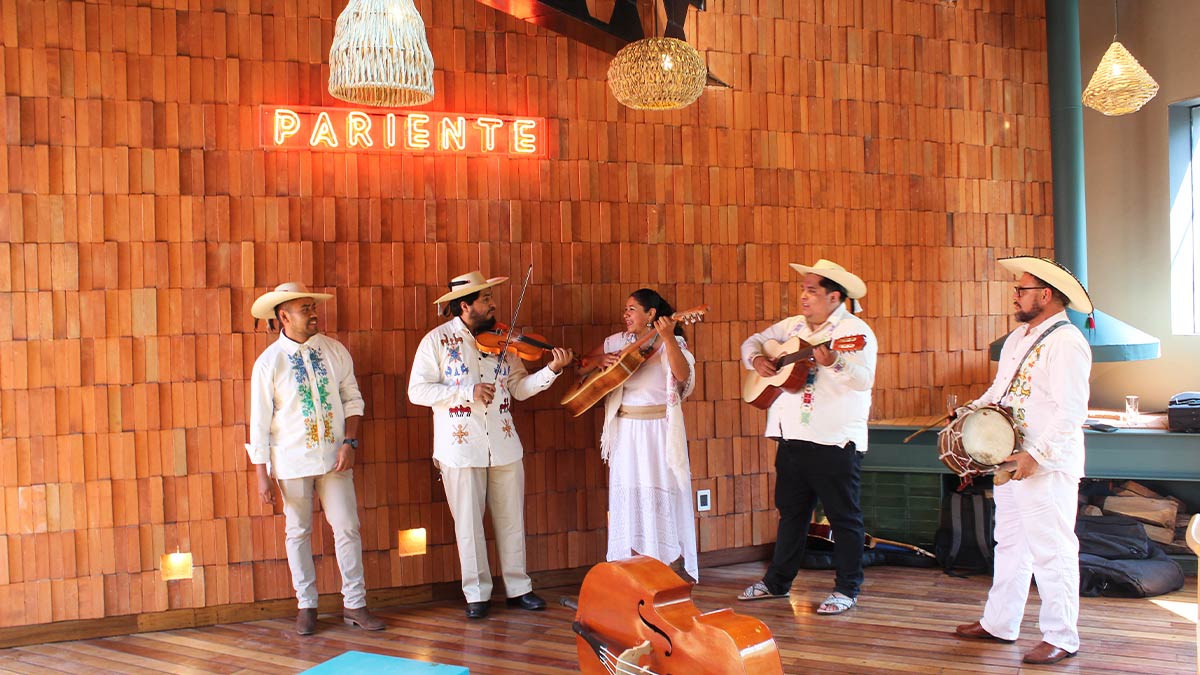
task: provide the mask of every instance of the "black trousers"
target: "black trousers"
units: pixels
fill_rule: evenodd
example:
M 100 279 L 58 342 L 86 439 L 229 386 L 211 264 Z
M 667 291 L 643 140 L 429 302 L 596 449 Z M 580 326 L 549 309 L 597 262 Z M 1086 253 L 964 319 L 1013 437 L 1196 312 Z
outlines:
M 856 450 L 853 442 L 841 447 L 794 440 L 780 440 L 775 463 L 777 476 L 775 498 L 780 515 L 777 538 L 772 561 L 763 580 L 772 593 L 784 593 L 788 591 L 801 566 L 806 547 L 809 524 L 818 499 L 822 504 L 832 530 L 836 571 L 835 591 L 856 599 L 864 577 L 862 559 L 865 534 L 860 503 L 861 453 Z

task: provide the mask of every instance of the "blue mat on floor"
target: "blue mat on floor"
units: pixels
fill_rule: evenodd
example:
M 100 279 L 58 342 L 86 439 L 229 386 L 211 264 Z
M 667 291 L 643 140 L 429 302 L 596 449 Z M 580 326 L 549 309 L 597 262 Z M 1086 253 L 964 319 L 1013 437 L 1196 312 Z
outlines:
M 333 675 L 352 674 L 357 675 L 368 673 L 375 675 L 469 675 L 469 670 L 465 666 L 438 664 L 357 651 L 349 651 L 303 672 L 312 675 Z

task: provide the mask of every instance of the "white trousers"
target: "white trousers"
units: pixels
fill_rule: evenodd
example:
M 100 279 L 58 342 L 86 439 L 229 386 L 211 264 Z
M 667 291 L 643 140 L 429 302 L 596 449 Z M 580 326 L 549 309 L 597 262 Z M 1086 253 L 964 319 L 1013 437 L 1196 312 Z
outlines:
M 510 599 L 532 591 L 532 583 L 526 572 L 526 559 L 524 513 L 524 495 L 525 487 L 523 462 L 519 460 L 506 465 L 476 468 L 441 467 L 442 478 L 454 523 L 462 576 L 462 589 L 467 602 L 488 601 L 491 596 L 493 584 L 489 566 L 483 518 L 486 506 L 491 514 L 506 594 Z
M 992 635 L 1005 639 L 1017 639 L 1032 578 L 1036 580 L 1041 603 L 1039 625 L 1044 641 L 1069 652 L 1077 652 L 1080 644 L 1077 624 L 1079 605 L 1079 543 L 1074 531 L 1077 510 L 1078 480 L 1060 472 L 1040 472 L 1021 481 L 1011 481 L 995 488 L 996 520 L 995 524 L 996 546 L 993 584 L 989 593 L 981 624 Z
M 326 519 L 333 531 L 337 563 L 342 577 L 343 606 L 349 610 L 366 606 L 360 532 L 352 469 L 318 476 L 279 480 L 285 517 L 286 548 L 292 580 L 300 609 L 315 608 L 319 605 L 311 543 L 314 492 L 319 496 Z

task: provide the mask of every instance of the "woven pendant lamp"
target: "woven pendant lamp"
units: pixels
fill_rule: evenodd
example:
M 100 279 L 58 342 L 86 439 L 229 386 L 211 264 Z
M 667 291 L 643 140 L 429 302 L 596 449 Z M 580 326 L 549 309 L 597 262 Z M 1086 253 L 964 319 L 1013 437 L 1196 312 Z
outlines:
M 668 110 L 684 108 L 694 102 L 702 93 L 707 80 L 707 68 L 698 52 L 685 41 L 677 38 L 656 36 L 635 41 L 622 48 L 611 61 L 607 76 L 610 91 L 621 104 L 637 110 Z M 653 32 L 657 33 L 657 12 L 652 7 L 654 22 Z M 681 28 L 677 34 L 684 36 Z
M 628 107 L 641 110 L 667 110 L 683 108 L 694 102 L 703 91 L 707 77 L 707 69 L 698 52 L 686 42 L 675 38 L 651 37 L 628 44 L 618 52 L 611 62 L 607 76 L 609 88 L 618 101 Z
M 1108 116 L 1129 114 L 1140 109 L 1158 93 L 1159 85 L 1122 44 L 1117 40 L 1115 31 L 1113 41 L 1105 53 L 1082 95 L 1082 103 Z M 1114 24 L 1116 21 L 1116 2 L 1114 2 Z
M 392 107 L 423 105 L 434 97 L 433 72 L 433 58 L 426 39 L 424 23 L 412 0 L 351 0 L 337 20 L 329 57 L 330 74 L 328 88 L 331 95 L 345 101 L 367 105 Z

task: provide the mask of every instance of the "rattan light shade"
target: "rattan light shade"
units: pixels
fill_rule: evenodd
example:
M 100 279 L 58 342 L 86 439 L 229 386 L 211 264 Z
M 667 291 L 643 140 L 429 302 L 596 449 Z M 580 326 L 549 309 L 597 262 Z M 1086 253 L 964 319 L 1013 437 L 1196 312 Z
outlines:
M 1113 116 L 1136 112 L 1157 94 L 1159 85 L 1120 42 L 1114 40 L 1103 57 L 1082 95 L 1082 103 L 1106 115 Z
M 631 108 L 642 110 L 666 110 L 683 108 L 694 102 L 702 93 L 707 77 L 707 69 L 699 54 L 686 42 L 674 38 L 651 37 L 628 44 L 618 52 L 611 62 L 607 77 L 610 90 L 619 102 Z
M 433 71 L 434 62 L 426 37 L 424 23 L 412 0 L 351 0 L 337 20 L 329 57 L 330 73 L 328 89 L 331 95 L 342 100 L 371 106 L 414 106 L 429 102 L 434 96 Z

